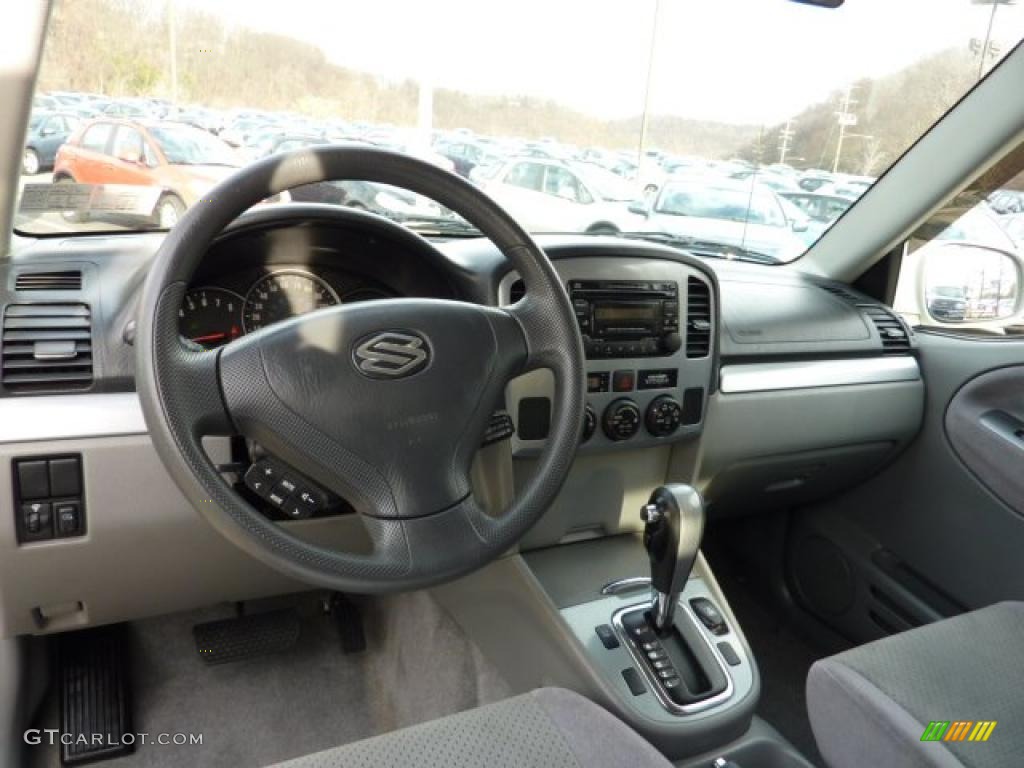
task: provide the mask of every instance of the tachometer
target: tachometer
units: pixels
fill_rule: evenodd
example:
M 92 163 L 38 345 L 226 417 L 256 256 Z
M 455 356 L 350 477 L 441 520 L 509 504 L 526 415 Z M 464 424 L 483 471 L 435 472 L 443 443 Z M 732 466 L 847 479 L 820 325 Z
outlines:
M 179 331 L 182 336 L 209 349 L 213 349 L 229 342 L 243 334 L 241 319 L 244 300 L 237 293 L 219 288 L 207 287 L 190 290 L 186 293 L 179 311 Z
M 338 296 L 330 286 L 317 276 L 298 270 L 283 270 L 269 274 L 255 283 L 247 294 L 243 311 L 243 322 L 246 332 L 252 332 L 285 319 L 340 303 Z

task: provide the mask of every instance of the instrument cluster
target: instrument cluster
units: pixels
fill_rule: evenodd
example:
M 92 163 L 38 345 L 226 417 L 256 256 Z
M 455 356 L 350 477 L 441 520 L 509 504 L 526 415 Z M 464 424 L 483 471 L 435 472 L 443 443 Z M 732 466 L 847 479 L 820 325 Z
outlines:
M 261 270 L 254 276 L 237 276 L 212 284 L 194 286 L 186 293 L 179 311 L 179 330 L 182 336 L 208 349 L 217 348 L 241 336 L 296 316 L 339 304 L 390 298 L 396 294 L 384 286 L 357 276 L 334 272 L 329 275 L 315 272 L 306 267 L 282 267 Z

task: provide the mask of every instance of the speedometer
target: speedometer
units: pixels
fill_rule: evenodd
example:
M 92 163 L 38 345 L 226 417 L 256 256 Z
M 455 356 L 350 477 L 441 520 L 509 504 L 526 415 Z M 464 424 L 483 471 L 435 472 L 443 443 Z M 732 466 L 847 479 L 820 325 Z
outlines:
M 243 312 L 243 321 L 246 332 L 250 333 L 283 320 L 319 309 L 339 304 L 340 300 L 332 288 L 319 277 L 300 270 L 282 270 L 265 276 L 253 285 L 246 296 Z
M 233 340 L 241 335 L 241 313 L 243 301 L 242 297 L 235 293 L 221 288 L 205 287 L 191 290 L 186 293 L 179 311 L 179 331 L 182 336 L 208 349 L 216 348 Z

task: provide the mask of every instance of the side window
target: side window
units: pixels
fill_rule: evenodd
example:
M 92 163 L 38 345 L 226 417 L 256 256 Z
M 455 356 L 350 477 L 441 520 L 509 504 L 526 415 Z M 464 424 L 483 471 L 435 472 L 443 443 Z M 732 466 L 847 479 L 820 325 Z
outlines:
M 136 129 L 125 126 L 119 126 L 116 134 L 112 153 L 114 157 L 127 161 L 142 162 L 145 153 L 143 137 Z
M 914 233 L 906 243 L 893 306 L 911 326 L 943 328 L 947 331 L 961 331 L 983 339 L 996 336 L 1024 335 L 1024 242 L 1016 238 L 1015 220 L 1024 215 L 1007 210 L 1016 190 L 1024 189 L 1024 155 L 1018 147 L 965 191 L 950 200 Z
M 112 131 L 113 126 L 108 123 L 100 123 L 92 126 L 86 131 L 82 139 L 81 145 L 85 149 L 96 152 L 105 153 L 108 141 Z
M 535 191 L 541 191 L 544 173 L 542 165 L 535 163 L 519 163 L 509 170 L 505 178 L 505 183 L 516 186 Z
M 578 203 L 590 202 L 592 199 L 583 187 L 579 180 L 572 172 L 567 169 L 556 166 L 547 166 L 545 174 L 543 191 L 547 194 Z

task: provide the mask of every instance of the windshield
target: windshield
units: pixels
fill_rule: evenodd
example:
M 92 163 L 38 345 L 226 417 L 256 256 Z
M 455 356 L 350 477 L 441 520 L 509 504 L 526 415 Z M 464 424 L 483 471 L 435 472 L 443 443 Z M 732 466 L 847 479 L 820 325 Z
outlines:
M 232 149 L 223 141 L 201 130 L 185 125 L 168 125 L 150 126 L 149 131 L 169 164 L 196 165 L 221 165 L 236 166 L 241 164 Z
M 405 152 L 464 177 L 492 197 L 532 233 L 615 234 L 734 248 L 773 262 L 797 259 L 934 123 L 1002 59 L 1024 36 L 1024 4 L 992 0 L 848 0 L 835 10 L 797 2 L 754 0 L 583 0 L 407 3 L 403 0 L 251 2 L 232 0 L 63 0 L 52 14 L 34 102 L 38 114 L 72 102 L 85 119 L 81 128 L 48 135 L 46 148 L 26 147 L 22 203 L 15 227 L 25 233 L 150 229 L 161 226 L 150 207 L 173 196 L 184 208 L 195 204 L 235 166 L 324 142 Z M 373 194 L 340 194 L 332 185 L 321 185 L 265 204 L 316 202 L 356 206 L 445 238 L 474 233 L 466 222 L 432 202 L 363 185 Z

